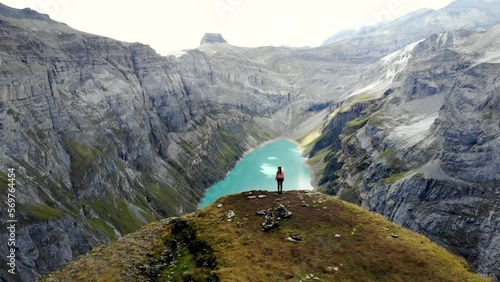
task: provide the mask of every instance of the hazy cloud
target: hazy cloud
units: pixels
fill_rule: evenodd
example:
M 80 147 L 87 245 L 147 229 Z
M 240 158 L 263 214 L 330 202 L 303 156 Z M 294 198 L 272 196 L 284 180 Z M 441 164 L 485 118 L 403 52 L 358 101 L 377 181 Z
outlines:
M 1 3 L 18 8 L 29 7 L 38 11 L 49 14 L 53 19 L 66 23 L 77 29 L 129 42 L 139 42 L 150 45 L 162 54 L 178 50 L 196 48 L 205 32 L 219 32 L 232 44 L 242 46 L 286 45 L 293 46 L 316 46 L 338 31 L 348 28 L 353 28 L 383 20 L 396 18 L 422 7 L 439 8 L 449 4 L 451 0 L 420 1 L 402 0 L 352 0 L 348 1 L 304 0 L 275 0 L 271 1 L 255 0 L 174 0 L 165 1 L 155 0 L 144 1 L 88 0 L 84 1 L 70 0 L 5 0 Z

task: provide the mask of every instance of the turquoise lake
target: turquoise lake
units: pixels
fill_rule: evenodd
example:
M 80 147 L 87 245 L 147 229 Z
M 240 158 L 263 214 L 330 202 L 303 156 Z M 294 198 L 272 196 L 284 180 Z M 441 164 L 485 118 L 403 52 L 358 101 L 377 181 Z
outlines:
M 286 139 L 280 139 L 280 140 L 267 144 L 250 152 L 227 174 L 226 178 L 208 189 L 204 197 L 199 205 L 200 208 L 212 203 L 221 196 L 238 193 L 251 190 L 260 190 L 277 191 L 275 176 L 278 166 L 281 166 L 285 174 L 285 179 L 283 186 L 283 191 L 294 190 L 310 190 L 314 188 L 311 185 L 311 172 L 306 163 L 306 158 L 302 157 L 298 146 Z

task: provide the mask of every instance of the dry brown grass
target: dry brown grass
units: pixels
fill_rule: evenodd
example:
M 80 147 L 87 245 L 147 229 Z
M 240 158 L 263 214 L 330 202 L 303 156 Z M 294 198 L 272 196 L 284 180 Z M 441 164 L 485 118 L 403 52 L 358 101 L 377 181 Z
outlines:
M 212 243 L 219 259 L 219 275 L 223 281 L 302 281 L 308 273 L 312 273 L 323 281 L 487 281 L 469 272 L 466 263 L 462 260 L 448 253 L 423 236 L 414 233 L 389 222 L 382 217 L 365 211 L 358 207 L 325 195 L 311 197 L 305 196 L 303 191 L 294 191 L 278 196 L 274 193 L 260 192 L 268 197 L 260 200 L 248 200 L 246 193 L 222 198 L 193 218 L 205 240 Z M 280 221 L 280 228 L 269 233 L 259 231 L 259 224 L 263 222 L 263 217 L 255 215 L 255 211 L 272 207 L 278 202 L 284 204 L 294 215 L 289 219 Z M 232 222 L 219 220 L 229 210 L 234 210 L 237 216 Z M 287 242 L 286 238 L 292 234 L 300 234 L 304 240 L 297 243 Z M 245 222 L 241 228 L 236 227 L 237 222 Z M 301 206 L 302 197 L 309 207 Z M 224 205 L 221 209 L 214 207 L 220 203 Z M 393 238 L 391 234 L 397 234 L 399 238 Z M 337 239 L 336 234 L 342 235 Z M 333 270 L 337 266 L 338 271 Z
M 64 269 L 52 273 L 41 280 L 50 282 L 61 281 L 96 281 L 100 282 L 125 281 L 145 281 L 144 277 L 138 274 L 137 267 L 145 263 L 148 254 L 155 254 L 155 251 L 163 247 L 163 237 L 170 233 L 170 226 L 162 222 L 155 222 L 146 226 L 139 232 L 128 235 L 109 245 L 98 247 L 87 254 L 70 263 Z
M 265 194 L 268 198 L 249 200 L 246 193 L 224 197 L 196 213 L 185 217 L 198 228 L 198 238 L 210 244 L 217 259 L 216 272 L 222 281 L 305 281 L 304 277 L 310 273 L 325 281 L 489 281 L 470 272 L 464 260 L 453 256 L 424 237 L 400 227 L 375 214 L 367 212 L 356 206 L 325 195 L 306 196 L 304 191 L 292 191 L 279 195 L 275 193 L 254 191 L 253 194 Z M 147 254 L 159 255 L 164 248 L 162 240 L 170 233 L 170 227 L 161 221 L 106 247 L 94 251 L 72 263 L 63 270 L 50 276 L 46 281 L 88 281 L 142 281 L 133 267 L 144 261 Z M 283 203 L 293 214 L 290 219 L 281 220 L 279 228 L 267 233 L 260 231 L 259 226 L 264 220 L 263 216 L 256 215 L 256 211 L 274 207 L 276 203 Z M 294 243 L 285 239 L 292 234 L 302 235 L 303 241 Z M 227 210 L 233 210 L 237 216 L 230 222 L 226 221 Z M 223 204 L 223 208 L 217 208 L 216 204 Z M 303 200 L 309 207 L 301 206 Z M 88 276 L 84 279 L 77 278 L 84 275 Z M 238 228 L 238 221 L 244 224 Z

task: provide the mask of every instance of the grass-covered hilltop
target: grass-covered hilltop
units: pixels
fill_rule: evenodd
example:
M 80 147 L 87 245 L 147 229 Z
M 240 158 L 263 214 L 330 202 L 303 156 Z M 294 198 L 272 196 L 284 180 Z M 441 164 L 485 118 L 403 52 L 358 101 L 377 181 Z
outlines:
M 471 272 L 464 260 L 449 253 L 426 238 L 392 223 L 380 216 L 366 211 L 357 206 L 320 193 L 304 191 L 290 191 L 280 195 L 273 192 L 254 191 L 224 197 L 197 212 L 178 218 L 173 218 L 151 223 L 139 231 L 126 236 L 107 246 L 99 247 L 69 264 L 61 270 L 48 275 L 43 281 L 292 281 L 489 281 Z

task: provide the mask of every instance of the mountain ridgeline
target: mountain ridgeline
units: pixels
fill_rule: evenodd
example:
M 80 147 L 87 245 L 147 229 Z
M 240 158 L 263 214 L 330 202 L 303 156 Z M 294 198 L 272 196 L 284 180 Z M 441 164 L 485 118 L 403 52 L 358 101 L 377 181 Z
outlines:
M 477 272 L 500 280 L 500 205 L 499 70 L 500 54 L 496 49 L 500 37 L 498 1 L 472 1 L 457 0 L 442 10 L 419 12 L 376 27 L 343 34 L 332 44 L 310 49 L 264 47 L 247 48 L 230 45 L 220 34 L 206 34 L 199 48 L 162 57 L 146 44 L 122 42 L 78 31 L 29 9 L 17 10 L 0 4 L 0 200 L 7 202 L 8 167 L 16 169 L 17 265 L 18 275 L 14 277 L 1 267 L 0 277 L 7 281 L 33 281 L 100 245 L 120 238 L 162 218 L 194 212 L 206 188 L 219 181 L 246 151 L 267 140 L 282 136 L 297 139 L 310 155 L 319 189 L 383 215 L 394 222 L 428 237 L 453 253 L 464 257 Z M 0 264 L 5 265 L 8 252 L 4 245 L 0 250 Z M 419 26 L 419 33 L 412 32 L 412 26 Z M 3 239 L 8 236 L 3 228 L 0 232 Z
M 150 224 L 138 232 L 126 236 L 117 242 L 98 248 L 70 263 L 66 267 L 43 278 L 43 282 L 76 281 L 223 281 L 248 282 L 273 281 L 451 281 L 455 282 L 470 281 L 485 282 L 489 280 L 470 272 L 464 260 L 452 255 L 428 239 L 388 221 L 381 216 L 368 212 L 357 206 L 320 193 L 301 191 L 288 191 L 281 194 L 264 191 L 252 191 L 220 198 L 214 203 L 192 214 L 179 218 L 171 218 Z M 262 232 L 262 223 L 267 222 L 272 228 Z

